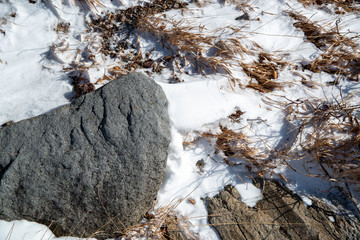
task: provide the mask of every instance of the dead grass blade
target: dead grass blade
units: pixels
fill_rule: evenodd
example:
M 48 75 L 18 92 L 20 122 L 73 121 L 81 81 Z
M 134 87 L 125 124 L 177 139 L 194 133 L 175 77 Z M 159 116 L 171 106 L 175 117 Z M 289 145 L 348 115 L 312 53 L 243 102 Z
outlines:
M 336 81 L 330 82 L 328 83 L 332 85 L 337 85 L 339 82 L 340 76 L 345 76 L 343 77 L 349 80 L 358 82 L 360 74 L 360 54 L 358 53 L 359 47 L 350 50 L 339 47 L 331 46 L 326 52 L 322 53 L 320 57 L 314 60 L 309 64 L 304 66 L 304 68 L 310 70 L 314 72 L 318 72 L 323 71 L 338 76 Z
M 171 59 L 171 65 L 173 65 L 173 70 L 177 69 L 181 72 L 180 66 L 184 67 L 193 67 L 197 73 L 205 74 L 216 73 L 214 72 L 232 75 L 230 68 L 237 56 L 240 56 L 248 51 L 238 39 L 232 39 L 217 41 L 216 36 L 207 36 L 201 33 L 197 33 L 192 31 L 194 27 L 188 26 L 183 26 L 181 21 L 171 21 L 160 18 L 148 17 L 140 20 L 136 26 L 138 31 L 151 34 L 156 39 L 161 42 L 163 47 L 173 52 L 173 55 Z M 208 52 L 213 52 L 212 57 Z
M 295 20 L 298 21 L 293 24 L 293 26 L 297 28 L 301 29 L 304 33 L 308 41 L 309 41 L 315 45 L 316 47 L 320 49 L 324 47 L 328 44 L 331 44 L 335 42 L 335 32 L 329 32 L 324 29 L 320 25 L 310 21 L 309 19 L 302 15 L 298 13 L 293 12 L 289 12 L 289 16 Z
M 210 138 L 216 138 L 216 148 L 220 150 L 228 157 L 236 157 L 243 158 L 251 160 L 254 160 L 254 156 L 257 151 L 255 148 L 248 147 L 250 143 L 248 137 L 244 134 L 240 132 L 236 132 L 220 125 L 221 134 L 203 133 L 201 137 Z
M 243 69 L 245 74 L 249 76 L 251 79 L 255 79 L 257 83 L 251 82 L 246 87 L 252 88 L 261 92 L 266 92 L 264 93 L 270 92 L 276 89 L 281 89 L 280 83 L 273 81 L 278 78 L 278 71 L 283 69 L 287 63 L 281 60 L 277 60 L 272 57 L 266 53 L 260 53 L 257 61 L 250 64 L 244 63 L 239 64 Z
M 171 202 L 167 205 L 159 208 L 155 208 L 146 215 L 144 220 L 139 224 L 131 227 L 119 233 L 123 239 L 169 239 L 169 237 L 174 236 L 174 232 L 176 232 L 176 235 L 181 235 L 185 239 L 199 239 L 189 230 L 190 224 L 186 217 L 178 217 L 175 210 L 180 203 L 185 200 L 181 198 Z
M 360 69 L 360 54 L 359 52 L 360 46 L 354 42 L 352 38 L 348 38 L 340 33 L 338 25 L 337 25 L 329 31 L 323 28 L 317 23 L 312 22 L 307 18 L 298 13 L 289 12 L 289 16 L 296 20 L 294 24 L 295 27 L 301 29 L 304 33 L 307 39 L 323 52 L 320 56 L 309 64 L 305 65 L 304 68 L 314 72 L 318 72 L 322 71 L 339 76 L 343 76 L 347 79 L 353 81 L 359 81 Z M 339 80 L 329 83 L 332 84 L 338 84 Z
M 360 105 L 347 105 L 348 98 L 343 100 L 331 102 L 327 101 L 306 100 L 295 106 L 292 102 L 292 110 L 287 113 L 292 116 L 286 119 L 293 119 L 300 120 L 302 128 L 300 128 L 298 144 L 299 148 L 293 148 L 292 153 L 303 158 L 308 158 L 312 161 L 306 161 L 305 167 L 309 169 L 311 165 L 318 165 L 324 174 L 318 176 L 333 181 L 356 184 L 356 191 L 360 192 L 360 182 L 358 181 L 360 176 L 360 126 L 359 122 L 360 112 Z
M 104 5 L 102 4 L 100 0 L 74 0 L 72 1 L 79 2 L 79 4 L 83 7 L 85 7 L 91 10 L 92 9 L 98 10 L 97 9 L 97 7 L 103 7 Z
M 352 11 L 358 12 L 360 9 L 355 6 L 354 7 L 354 3 L 360 2 L 356 0 L 299 0 L 297 1 L 301 3 L 305 6 L 316 5 L 322 6 L 321 5 L 331 4 L 335 4 L 337 7 L 338 8 L 336 12 L 338 14 L 343 14 L 346 12 L 354 12 Z
M 220 3 L 224 5 L 227 4 L 235 5 L 237 10 L 245 12 L 247 12 L 247 10 L 252 11 L 255 9 L 250 5 L 250 0 L 219 0 Z
M 226 127 L 219 125 L 220 133 L 203 132 L 191 144 L 198 144 L 200 139 L 204 139 L 210 142 L 215 141 L 215 153 L 218 154 L 223 155 L 223 162 L 231 167 L 246 163 L 245 164 L 250 173 L 254 173 L 263 178 L 266 172 L 270 173 L 273 167 L 271 163 L 266 161 L 268 155 L 251 145 L 255 142 L 243 133 L 241 129 L 235 131 Z M 238 110 L 228 117 L 232 121 L 238 123 L 241 121 L 240 117 L 243 113 L 242 111 Z M 209 157 L 215 161 L 218 161 L 214 159 L 209 155 Z
M 98 32 L 104 40 L 101 43 L 101 53 L 112 58 L 121 58 L 123 61 L 128 63 L 124 66 L 120 66 L 123 70 L 131 72 L 138 68 L 151 68 L 153 72 L 160 72 L 162 68 L 169 67 L 173 72 L 173 80 L 177 82 L 182 82 L 175 73 L 188 73 L 203 74 L 220 73 L 231 76 L 232 74 L 231 69 L 237 61 L 236 58 L 241 56 L 245 53 L 249 53 L 249 50 L 243 45 L 239 39 L 234 38 L 222 40 L 214 35 L 210 36 L 202 33 L 203 28 L 186 25 L 183 21 L 174 21 L 166 19 L 162 17 L 154 17 L 153 15 L 159 13 L 175 8 L 176 9 L 184 8 L 187 5 L 174 0 L 157 0 L 142 6 L 138 6 L 113 13 L 109 13 L 105 16 L 92 19 L 88 24 L 91 31 Z M 130 34 L 139 36 L 143 34 L 149 35 L 161 43 L 163 48 L 170 50 L 171 55 L 156 59 L 150 59 L 151 52 L 141 52 L 140 42 L 135 46 L 127 41 L 127 37 L 119 36 L 127 32 L 128 37 Z M 124 51 L 130 47 L 137 52 L 133 57 L 125 56 Z

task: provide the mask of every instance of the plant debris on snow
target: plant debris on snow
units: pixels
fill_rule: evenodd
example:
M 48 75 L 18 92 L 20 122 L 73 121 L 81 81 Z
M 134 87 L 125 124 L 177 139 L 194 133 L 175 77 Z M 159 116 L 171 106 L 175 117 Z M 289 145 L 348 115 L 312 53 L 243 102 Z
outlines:
M 277 88 L 281 88 L 280 84 L 275 81 L 278 77 L 278 71 L 283 69 L 287 64 L 286 62 L 279 60 L 275 59 L 266 53 L 260 53 L 258 56 L 258 61 L 256 61 L 251 64 L 242 63 L 241 66 L 246 74 L 252 79 L 256 79 L 256 83 L 252 82 L 247 85 L 247 87 L 255 89 L 261 92 L 270 92 Z
M 289 16 L 295 20 L 294 26 L 302 30 L 308 40 L 318 48 L 324 51 L 323 53 L 309 64 L 305 65 L 304 68 L 316 72 L 323 71 L 331 74 L 335 74 L 339 79 L 342 76 L 347 79 L 353 81 L 359 81 L 360 69 L 360 45 L 353 41 L 353 39 L 347 37 L 340 33 L 337 23 L 330 31 L 323 28 L 317 23 L 312 22 L 306 17 L 294 12 L 290 12 Z M 338 84 L 337 80 L 334 84 Z

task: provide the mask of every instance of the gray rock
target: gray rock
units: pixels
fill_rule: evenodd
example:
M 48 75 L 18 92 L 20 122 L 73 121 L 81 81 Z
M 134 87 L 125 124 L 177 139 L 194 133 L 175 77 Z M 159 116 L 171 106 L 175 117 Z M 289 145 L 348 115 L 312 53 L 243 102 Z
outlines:
M 26 219 L 50 225 L 56 236 L 71 234 L 77 236 L 88 237 L 98 231 L 94 236 L 99 238 L 114 237 L 126 228 L 138 222 L 147 211 L 151 208 L 164 177 L 170 134 L 166 97 L 161 88 L 151 79 L 142 74 L 134 73 L 122 77 L 93 92 L 82 96 L 69 105 L 40 116 L 15 123 L 0 129 L 0 218 L 6 220 Z
M 254 208 L 247 207 L 241 200 L 238 191 L 232 186 L 226 186 L 225 189 L 213 198 L 207 198 L 208 208 L 208 218 L 209 222 L 217 231 L 221 238 L 225 240 L 236 239 L 266 239 L 270 240 L 293 239 L 305 240 L 322 239 L 360 239 L 360 227 L 358 219 L 354 217 L 344 216 L 339 215 L 319 200 L 313 200 L 312 206 L 306 207 L 299 196 L 295 194 L 278 182 L 274 181 L 266 181 L 265 186 L 262 186 L 263 192 L 263 199 L 259 201 Z M 335 221 L 330 221 L 332 217 Z

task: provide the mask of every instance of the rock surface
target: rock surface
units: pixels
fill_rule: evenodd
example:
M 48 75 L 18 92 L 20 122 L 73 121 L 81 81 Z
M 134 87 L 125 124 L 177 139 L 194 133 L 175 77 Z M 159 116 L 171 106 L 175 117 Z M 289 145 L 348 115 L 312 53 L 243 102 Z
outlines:
M 213 198 L 207 198 L 208 207 L 209 221 L 217 231 L 221 238 L 225 240 L 234 239 L 266 239 L 270 240 L 293 239 L 328 239 L 360 239 L 360 227 L 358 219 L 338 215 L 323 203 L 315 199 L 310 207 L 306 207 L 299 196 L 295 194 L 276 181 L 266 181 L 265 186 L 262 186 L 263 192 L 263 199 L 256 204 L 255 208 L 251 208 L 242 203 L 238 191 L 232 186 L 226 186 L 225 189 Z
M 188 238 L 186 236 L 184 229 L 179 225 L 179 221 L 176 216 L 169 215 L 165 220 L 164 223 L 163 227 L 164 229 L 164 238 L 168 240 L 187 240 Z
M 87 237 L 98 231 L 94 236 L 98 238 L 113 237 L 119 234 L 124 228 L 137 223 L 152 206 L 165 173 L 168 146 L 171 138 L 167 108 L 167 99 L 161 88 L 151 79 L 142 74 L 134 73 L 122 77 L 89 94 L 82 96 L 69 105 L 40 116 L 15 123 L 0 129 L 0 214 L 1 219 L 8 220 L 25 219 L 50 225 L 56 236 L 71 234 L 77 236 Z

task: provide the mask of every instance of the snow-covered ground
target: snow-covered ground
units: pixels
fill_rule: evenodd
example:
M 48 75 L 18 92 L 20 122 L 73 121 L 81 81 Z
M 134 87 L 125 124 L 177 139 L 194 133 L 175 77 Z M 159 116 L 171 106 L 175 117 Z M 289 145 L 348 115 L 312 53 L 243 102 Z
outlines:
M 304 32 L 294 26 L 295 20 L 289 16 L 288 12 L 300 13 L 328 30 L 338 26 L 339 31 L 359 45 L 360 23 L 360 13 L 334 14 L 336 6 L 331 4 L 321 7 L 312 5 L 305 7 L 296 0 L 274 0 L 226 1 L 222 3 L 210 1 L 201 1 L 202 7 L 191 2 L 185 10 L 171 10 L 156 16 L 168 20 L 171 28 L 171 22 L 180 21 L 180 26 L 193 26 L 189 31 L 219 40 L 237 39 L 251 51 L 235 55 L 233 60 L 228 60 L 232 76 L 222 73 L 199 74 L 190 66 L 184 66 L 183 71 L 174 70 L 181 81 L 177 83 L 168 83 L 174 73 L 166 68 L 161 74 L 150 74 L 162 87 L 168 98 L 171 123 L 172 141 L 170 145 L 165 179 L 158 195 L 158 207 L 164 206 L 178 199 L 185 198 L 176 208 L 177 214 L 191 222 L 190 229 L 202 239 L 218 239 L 215 231 L 207 224 L 206 207 L 202 199 L 216 195 L 226 184 L 233 184 L 240 193 L 243 202 L 252 207 L 261 197 L 261 191 L 251 183 L 256 174 L 249 172 L 245 161 L 237 160 L 237 166 L 231 167 L 223 161 L 224 154 L 215 154 L 215 140 L 200 138 L 201 133 L 220 133 L 219 124 L 241 131 L 254 141 L 252 146 L 267 154 L 280 149 L 285 145 L 296 144 L 296 133 L 287 120 L 283 109 L 269 104 L 279 102 L 288 104 L 299 99 L 310 99 L 338 101 L 347 96 L 354 95 L 348 105 L 359 105 L 359 82 L 342 80 L 335 86 L 326 83 L 338 80 L 336 74 L 303 70 L 299 67 L 301 63 L 310 62 L 319 57 L 322 51 L 306 39 Z M 97 32 L 88 31 L 85 20 L 89 21 L 89 16 L 127 8 L 141 2 L 102 0 L 104 6 L 93 9 L 93 13 L 78 6 L 72 1 L 53 0 L 31 4 L 26 0 L 0 0 L 0 125 L 11 120 L 16 121 L 36 116 L 68 103 L 74 96 L 68 72 L 64 69 L 71 67 L 73 63 L 81 63 L 87 67 L 87 78 L 98 87 L 107 82 L 106 77 L 111 69 L 120 64 L 118 60 L 102 55 L 99 50 L 100 36 Z M 293 190 L 302 196 L 306 204 L 311 204 L 311 197 L 323 198 L 332 201 L 331 187 L 339 183 L 305 174 L 301 161 L 293 162 L 296 171 L 279 162 L 271 172 L 262 173 L 267 177 L 280 178 Z M 245 86 L 252 82 L 239 63 L 249 64 L 257 59 L 260 52 L 272 54 L 273 58 L 285 63 L 281 69 L 274 70 L 281 87 L 266 93 Z M 24 221 L 0 222 L 0 239 L 66 239 L 54 237 L 46 226 Z M 140 44 L 143 53 L 151 51 L 152 58 L 166 56 L 167 50 L 162 49 L 157 40 L 146 34 L 139 34 L 139 38 L 133 41 Z M 243 112 L 238 122 L 231 121 L 228 117 L 238 109 Z M 94 55 L 91 62 L 83 62 L 79 52 L 87 52 Z M 69 29 L 62 31 L 59 27 L 59 23 L 70 23 Z M 304 86 L 306 81 L 313 84 L 312 88 Z M 354 53 L 360 54 L 359 47 L 353 49 Z M 359 196 L 355 194 L 354 199 L 359 204 Z M 235 20 L 242 15 L 243 20 Z M 187 198 L 195 200 L 190 203 Z M 235 9 L 240 4 L 242 8 Z

